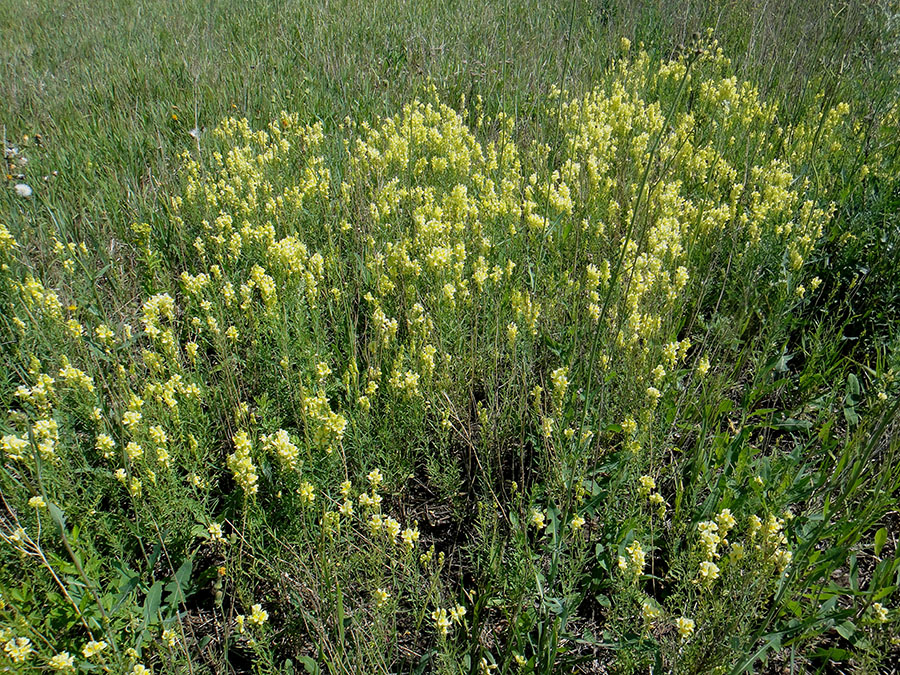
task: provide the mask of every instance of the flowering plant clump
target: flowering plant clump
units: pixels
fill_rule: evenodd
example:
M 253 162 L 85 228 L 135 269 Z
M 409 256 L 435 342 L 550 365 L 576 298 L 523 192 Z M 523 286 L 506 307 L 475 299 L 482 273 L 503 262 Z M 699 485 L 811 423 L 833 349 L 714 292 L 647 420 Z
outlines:
M 701 672 L 747 668 L 781 639 L 813 650 L 820 626 L 837 626 L 865 659 L 887 645 L 897 616 L 892 576 L 896 555 L 887 525 L 900 476 L 892 437 L 898 385 L 889 345 L 862 366 L 822 338 L 833 328 L 818 314 L 836 219 L 854 194 L 842 155 L 863 122 L 829 96 L 791 115 L 742 79 L 714 40 L 706 39 L 661 62 L 629 43 L 590 91 L 542 93 L 530 111 L 548 127 L 531 137 L 522 120 L 482 99 L 448 103 L 434 84 L 384 118 L 309 122 L 306 114 L 283 112 L 262 129 L 232 117 L 206 132 L 195 128 L 165 206 L 96 254 L 126 246 L 136 280 L 120 296 L 90 275 L 92 247 L 17 221 L 0 226 L 0 275 L 5 373 L 1 388 L 0 645 L 8 667 L 143 673 L 251 668 L 273 674 L 290 658 L 310 670 L 391 672 L 412 669 L 544 672 L 567 671 L 608 652 L 608 669 Z

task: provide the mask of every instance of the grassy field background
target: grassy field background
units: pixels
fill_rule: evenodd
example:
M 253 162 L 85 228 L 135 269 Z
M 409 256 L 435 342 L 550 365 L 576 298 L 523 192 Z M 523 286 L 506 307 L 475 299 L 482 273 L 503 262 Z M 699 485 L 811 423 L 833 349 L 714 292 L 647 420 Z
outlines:
M 549 121 L 534 119 L 535 101 L 555 86 L 584 92 L 610 63 L 623 36 L 663 59 L 677 53 L 697 33 L 711 27 L 736 67 L 737 76 L 757 82 L 766 98 L 783 102 L 788 114 L 802 109 L 817 92 L 838 89 L 842 100 L 860 101 L 867 109 L 863 119 L 876 120 L 892 102 L 899 32 L 890 7 L 847 2 L 747 2 L 713 3 L 679 0 L 675 2 L 613 2 L 558 4 L 518 2 L 486 3 L 478 7 L 462 2 L 428 4 L 391 2 L 363 6 L 349 2 L 247 3 L 3 3 L 4 122 L 10 138 L 42 132 L 48 142 L 43 156 L 60 171 L 60 193 L 77 198 L 77 211 L 96 221 L 127 220 L 150 210 L 155 185 L 168 185 L 176 153 L 192 145 L 189 129 L 211 127 L 227 115 L 245 116 L 253 123 L 266 123 L 283 109 L 334 128 L 348 115 L 363 119 L 393 113 L 432 80 L 449 102 L 482 95 L 488 113 L 507 110 L 529 134 L 541 135 Z M 105 179 L 98 190 L 94 171 Z
M 74 2 L 0 2 L 0 89 L 7 178 L 0 194 L 3 263 L 0 396 L 3 445 L 0 571 L 0 663 L 14 672 L 418 672 L 896 672 L 900 442 L 900 183 L 900 7 L 896 3 L 780 0 L 537 2 Z M 671 290 L 652 290 L 659 273 Z
M 160 195 L 173 187 L 176 154 L 193 146 L 190 129 L 206 130 L 228 115 L 244 116 L 254 124 L 265 123 L 282 110 L 297 111 L 304 120 L 320 120 L 331 130 L 348 116 L 365 120 L 391 113 L 434 81 L 447 102 L 482 96 L 487 114 L 502 110 L 515 116 L 520 135 L 545 139 L 550 123 L 536 113 L 537 101 L 555 86 L 585 92 L 611 62 L 622 36 L 645 45 L 652 55 L 667 59 L 699 33 L 711 27 L 741 77 L 756 82 L 767 99 L 781 102 L 787 120 L 807 108 L 819 92 L 859 105 L 859 121 L 874 131 L 895 102 L 900 29 L 891 3 L 815 2 L 800 5 L 785 1 L 712 3 L 681 0 L 675 2 L 487 3 L 476 8 L 463 2 L 430 4 L 391 2 L 364 7 L 351 3 L 109 3 L 5 3 L 2 8 L 5 127 L 11 142 L 24 135 L 42 134 L 41 168 L 54 179 L 44 189 L 44 203 L 54 210 L 57 228 L 77 239 L 99 239 L 132 221 L 154 217 Z M 883 205 L 854 205 L 854 218 L 880 218 Z

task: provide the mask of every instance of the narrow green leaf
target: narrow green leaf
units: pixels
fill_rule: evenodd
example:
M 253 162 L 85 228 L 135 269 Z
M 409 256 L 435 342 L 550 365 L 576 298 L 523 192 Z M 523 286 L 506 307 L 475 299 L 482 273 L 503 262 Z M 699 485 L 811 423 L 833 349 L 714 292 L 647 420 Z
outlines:
M 344 624 L 344 611 L 340 586 L 336 586 L 336 602 L 337 622 L 338 634 L 341 646 L 345 643 Z
M 51 502 L 48 502 L 48 509 L 50 513 L 52 518 L 59 528 L 64 532 L 66 527 L 65 522 L 65 517 L 63 512 L 58 506 Z

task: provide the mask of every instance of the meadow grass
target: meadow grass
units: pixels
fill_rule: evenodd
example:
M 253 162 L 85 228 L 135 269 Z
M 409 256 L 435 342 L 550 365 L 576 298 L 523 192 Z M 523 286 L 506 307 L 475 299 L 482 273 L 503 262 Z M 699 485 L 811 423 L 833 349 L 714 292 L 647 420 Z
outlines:
M 0 660 L 15 672 L 570 672 L 878 672 L 897 662 L 900 324 L 897 66 L 900 14 L 890 2 L 510 2 L 0 3 L 6 189 L 0 229 L 2 332 L 0 513 Z

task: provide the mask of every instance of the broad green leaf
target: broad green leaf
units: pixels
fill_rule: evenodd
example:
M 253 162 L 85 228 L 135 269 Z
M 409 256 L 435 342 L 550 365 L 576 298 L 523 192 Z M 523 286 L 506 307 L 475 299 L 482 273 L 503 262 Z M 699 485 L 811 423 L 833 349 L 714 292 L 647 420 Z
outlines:
M 192 559 L 188 556 L 176 572 L 174 576 L 179 588 L 182 592 L 186 591 L 192 572 Z
M 143 611 L 145 627 L 155 622 L 160 605 L 163 588 L 164 585 L 162 581 L 156 581 L 153 585 L 148 593 L 144 603 Z
M 846 621 L 841 624 L 837 625 L 835 629 L 840 635 L 846 639 L 850 639 L 856 631 L 856 626 L 850 621 Z
M 854 403 L 858 402 L 860 397 L 860 387 L 858 379 L 853 373 L 849 373 L 847 381 L 848 389 L 848 393 L 850 397 L 852 397 Z
M 308 656 L 300 656 L 296 658 L 303 665 L 306 671 L 310 675 L 318 675 L 320 671 L 319 667 L 315 660 Z

